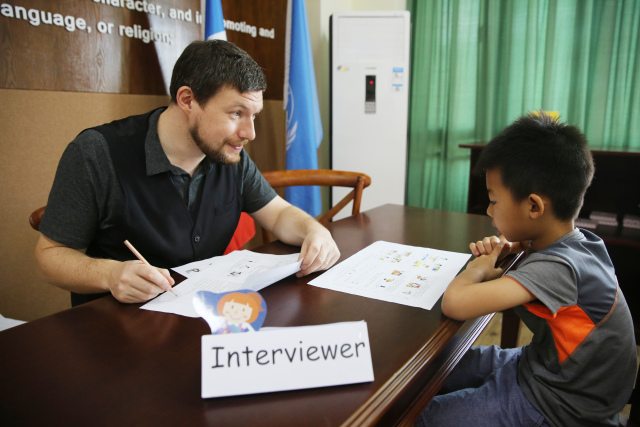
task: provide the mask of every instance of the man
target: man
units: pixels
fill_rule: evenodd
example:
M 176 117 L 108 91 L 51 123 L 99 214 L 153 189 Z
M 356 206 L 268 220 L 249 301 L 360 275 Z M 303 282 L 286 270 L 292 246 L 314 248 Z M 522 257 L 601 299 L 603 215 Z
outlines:
M 281 199 L 264 179 L 243 149 L 244 144 L 255 138 L 254 118 L 262 109 L 266 81 L 262 70 L 246 52 L 225 41 L 194 42 L 186 48 L 175 65 L 170 86 L 171 101 L 169 106 L 86 130 L 70 143 L 61 159 L 40 228 L 41 236 L 36 247 L 36 258 L 45 280 L 72 293 L 72 305 L 77 305 L 110 293 L 121 302 L 131 303 L 147 301 L 175 284 L 166 268 L 223 254 L 235 230 L 241 211 L 246 211 L 261 225 L 286 243 L 301 246 L 302 265 L 298 277 L 331 267 L 341 255 L 329 232 L 310 216 Z M 153 266 L 137 261 L 123 243 L 128 239 Z

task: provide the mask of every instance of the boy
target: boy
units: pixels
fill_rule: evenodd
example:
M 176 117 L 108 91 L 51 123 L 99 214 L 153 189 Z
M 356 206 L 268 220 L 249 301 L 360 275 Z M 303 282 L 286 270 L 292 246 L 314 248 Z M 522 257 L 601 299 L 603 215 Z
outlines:
M 521 348 L 475 347 L 467 353 L 443 388 L 445 394 L 437 396 L 421 415 L 416 425 L 443 426 L 467 425 L 471 420 L 479 426 L 618 426 L 618 413 L 625 405 L 633 387 L 636 369 L 636 350 L 631 316 L 624 297 L 617 284 L 614 268 L 602 240 L 588 231 L 574 228 L 573 221 L 582 205 L 585 192 L 593 176 L 593 162 L 585 136 L 575 127 L 558 122 L 542 113 L 522 117 L 504 130 L 488 144 L 481 154 L 476 171 L 485 173 L 490 202 L 487 212 L 501 237 L 488 237 L 469 246 L 476 257 L 452 282 L 443 296 L 442 312 L 451 318 L 463 320 L 514 307 L 519 316 L 534 334 L 531 344 Z M 500 278 L 502 270 L 495 267 L 495 262 L 510 253 L 517 253 L 526 249 L 526 257 L 515 270 Z

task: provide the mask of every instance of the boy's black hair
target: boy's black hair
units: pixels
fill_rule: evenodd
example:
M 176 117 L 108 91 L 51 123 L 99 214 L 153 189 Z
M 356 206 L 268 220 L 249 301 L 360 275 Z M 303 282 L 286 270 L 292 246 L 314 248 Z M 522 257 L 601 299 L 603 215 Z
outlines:
M 241 93 L 266 90 L 266 78 L 262 70 L 255 61 L 243 50 L 233 44 L 223 40 L 210 40 L 206 41 L 195 41 L 188 45 L 174 65 L 170 87 L 171 102 L 176 103 L 177 92 L 180 87 L 187 86 L 192 90 L 195 99 L 199 104 L 203 105 L 223 87 L 230 87 Z
M 560 122 L 541 111 L 519 118 L 489 142 L 483 150 L 473 172 L 481 174 L 493 169 L 500 170 L 503 185 L 508 188 L 516 201 L 522 201 L 533 193 L 547 196 L 551 200 L 553 213 L 559 220 L 571 220 L 577 216 L 583 203 L 585 193 L 592 180 L 594 172 L 593 160 L 586 137 L 577 127 Z

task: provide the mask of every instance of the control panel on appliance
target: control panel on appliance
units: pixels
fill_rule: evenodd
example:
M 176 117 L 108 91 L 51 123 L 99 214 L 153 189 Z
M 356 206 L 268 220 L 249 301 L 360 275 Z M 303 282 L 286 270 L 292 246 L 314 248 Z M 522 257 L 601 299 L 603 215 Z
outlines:
M 365 114 L 376 114 L 376 75 L 365 75 L 366 79 L 365 84 L 366 84 L 365 97 Z

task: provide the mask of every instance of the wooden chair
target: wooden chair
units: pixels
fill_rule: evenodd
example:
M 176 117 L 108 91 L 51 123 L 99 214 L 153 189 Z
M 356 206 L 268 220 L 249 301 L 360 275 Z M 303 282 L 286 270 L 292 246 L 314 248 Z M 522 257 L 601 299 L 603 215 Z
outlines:
M 621 414 L 619 417 L 621 426 L 630 427 L 640 427 L 640 370 L 638 370 L 636 374 L 636 380 L 633 392 L 628 401 L 628 404 L 631 405 L 630 411 L 628 419 Z M 636 344 L 640 346 L 640 327 L 634 326 Z M 632 310 L 632 315 L 634 314 Z
M 352 215 L 359 214 L 363 189 L 367 187 L 371 184 L 371 178 L 366 174 L 357 172 L 326 170 L 321 169 L 319 170 L 283 170 L 266 172 L 262 173 L 265 178 L 273 188 L 278 188 L 292 186 L 313 186 L 350 187 L 354 189 L 335 205 L 326 213 L 317 220 L 322 224 L 326 224 L 353 199 Z M 263 242 L 269 242 L 271 239 L 270 233 L 263 229 Z
M 39 231 L 39 228 L 41 220 L 45 210 L 46 206 L 44 206 L 37 209 L 31 214 L 29 218 L 29 222 L 31 226 L 34 230 Z

